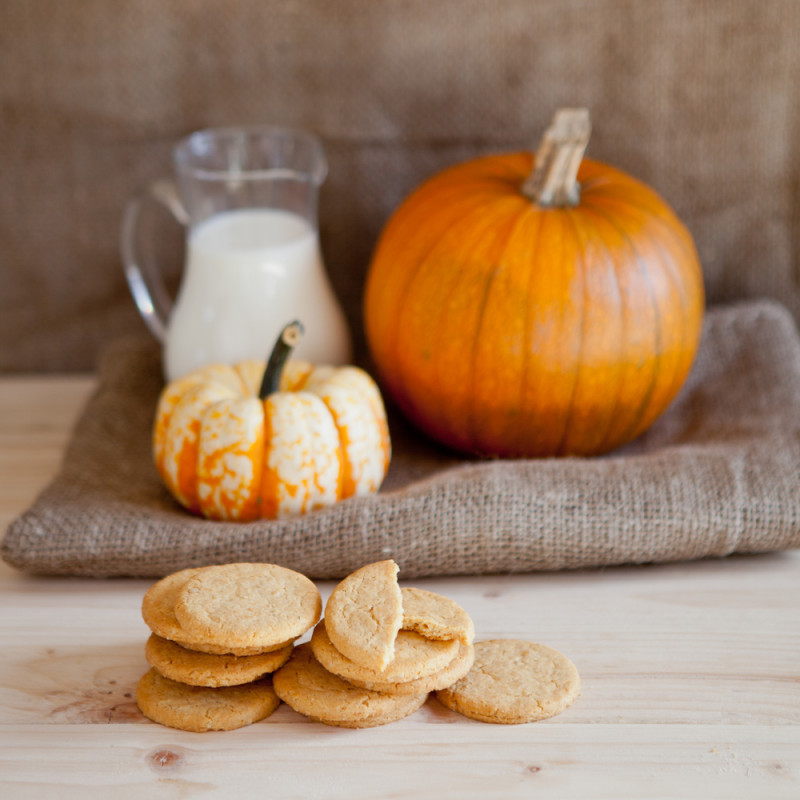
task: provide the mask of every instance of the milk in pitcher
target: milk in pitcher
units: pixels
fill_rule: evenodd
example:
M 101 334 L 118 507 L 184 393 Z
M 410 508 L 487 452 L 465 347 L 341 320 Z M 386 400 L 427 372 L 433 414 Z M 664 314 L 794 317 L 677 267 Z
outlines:
M 289 211 L 265 208 L 252 208 L 219 213 L 192 228 L 188 236 L 185 274 L 176 302 L 169 319 L 165 359 L 166 375 L 170 381 L 208 363 L 233 363 L 252 358 L 266 360 L 283 326 L 294 319 L 301 320 L 306 332 L 294 356 L 318 364 L 343 364 L 351 359 L 349 335 L 323 266 L 316 230 L 302 217 Z

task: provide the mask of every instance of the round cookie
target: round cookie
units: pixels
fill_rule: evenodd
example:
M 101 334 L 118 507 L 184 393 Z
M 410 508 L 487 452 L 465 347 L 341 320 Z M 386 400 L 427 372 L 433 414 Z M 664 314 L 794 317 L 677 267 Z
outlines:
M 438 641 L 429 640 L 413 632 L 401 630 L 397 636 L 395 646 L 395 657 L 385 669 L 381 671 L 367 668 L 353 662 L 336 649 L 328 635 L 326 627 L 327 618 L 315 627 L 310 643 L 315 656 L 327 670 L 351 682 L 356 681 L 390 684 L 401 683 L 429 676 L 445 668 L 456 657 L 460 645 L 456 640 Z
M 326 671 L 314 657 L 311 646 L 307 643 L 296 647 L 290 660 L 273 675 L 274 686 L 277 696 L 298 712 L 316 721 L 329 725 L 348 728 L 367 728 L 394 722 L 411 714 L 423 704 L 427 697 L 427 692 L 411 695 L 390 695 L 359 688 Z
M 142 617 L 150 629 L 159 636 L 172 640 L 183 637 L 188 640 L 188 635 L 181 627 L 174 615 L 174 603 L 178 592 L 189 579 L 200 572 L 204 568 L 189 568 L 168 575 L 151 586 L 144 595 L 141 608 Z
M 474 636 L 474 623 L 465 610 L 451 599 L 436 593 L 413 587 L 405 587 L 401 589 L 403 612 L 402 629 L 412 630 L 429 639 L 456 639 L 467 645 L 473 644 Z
M 214 730 L 232 730 L 254 723 L 267 717 L 277 708 L 280 702 L 270 682 L 265 680 L 240 686 L 217 688 L 190 686 L 165 678 L 154 669 L 150 669 L 140 680 L 136 692 L 136 702 L 143 714 L 153 721 L 166 726 L 186 731 L 199 732 Z
M 235 563 L 208 568 L 190 577 L 177 593 L 174 608 L 176 620 L 193 638 L 232 648 L 257 648 L 265 650 L 300 636 L 313 626 L 320 617 L 322 606 L 320 594 L 313 582 L 298 572 L 274 564 Z
M 192 636 L 182 628 L 174 614 L 174 606 L 178 593 L 190 578 L 208 568 L 207 567 L 185 569 L 171 574 L 156 583 L 145 593 L 142 603 L 142 616 L 146 624 L 156 635 L 174 642 L 190 650 L 215 654 L 253 655 L 273 649 L 279 649 L 291 643 L 291 640 L 281 643 L 270 648 L 247 647 L 235 648 L 217 645 Z
M 398 566 L 392 559 L 366 565 L 347 576 L 333 590 L 327 602 L 325 611 L 327 631 L 332 643 L 342 654 L 355 663 L 372 670 L 382 671 L 394 658 L 395 639 L 403 621 L 403 611 L 401 591 L 397 583 Z
M 579 693 L 580 678 L 574 665 L 566 656 L 547 646 L 528 641 L 512 639 L 499 639 L 475 643 L 475 663 L 467 675 L 448 688 L 437 691 L 437 697 L 445 706 L 463 715 L 483 722 L 507 724 L 515 724 L 535 721 L 554 716 L 568 707 Z
M 163 676 L 182 683 L 197 686 L 215 687 L 232 686 L 250 683 L 277 669 L 287 661 L 291 654 L 294 645 L 290 644 L 281 649 L 267 653 L 247 656 L 235 656 L 230 654 L 214 655 L 190 650 L 152 633 L 146 644 L 145 653 L 148 663 Z
M 445 667 L 432 675 L 401 683 L 393 683 L 366 681 L 351 679 L 353 685 L 371 690 L 390 694 L 403 695 L 434 691 L 448 687 L 468 673 L 474 661 L 474 646 L 461 643 L 457 656 Z

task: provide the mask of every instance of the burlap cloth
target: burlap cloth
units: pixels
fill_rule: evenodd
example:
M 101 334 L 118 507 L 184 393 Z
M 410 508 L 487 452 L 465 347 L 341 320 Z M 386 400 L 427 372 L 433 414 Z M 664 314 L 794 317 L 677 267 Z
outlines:
M 100 384 L 78 422 L 58 476 L 27 511 L 9 527 L 3 543 L 2 558 L 18 568 L 39 573 L 100 576 L 160 576 L 184 567 L 243 560 L 281 563 L 317 579 L 338 578 L 367 562 L 392 557 L 400 564 L 402 577 L 530 571 L 689 559 L 800 547 L 800 342 L 792 317 L 775 303 L 757 302 L 709 310 L 700 351 L 686 386 L 662 418 L 640 439 L 609 457 L 586 459 L 468 461 L 437 448 L 392 413 L 393 463 L 381 493 L 297 518 L 246 524 L 212 522 L 194 518 L 178 507 L 163 487 L 152 463 L 150 429 L 161 381 L 159 354 L 151 343 L 127 340 L 109 346 L 100 363 Z
M 1 0 L 0 10 L 0 372 L 90 370 L 106 342 L 143 331 L 119 264 L 119 228 L 126 201 L 151 181 L 170 173 L 170 149 L 177 139 L 203 127 L 267 123 L 310 129 L 322 138 L 331 167 L 320 197 L 321 242 L 330 279 L 352 326 L 359 358 L 366 353 L 360 326 L 364 278 L 380 230 L 404 196 L 437 171 L 470 158 L 534 147 L 559 106 L 587 106 L 592 113 L 593 133 L 587 156 L 615 165 L 649 184 L 673 206 L 696 240 L 708 296 L 714 303 L 766 296 L 782 302 L 800 323 L 800 2 L 767 0 L 322 0 Z M 183 265 L 180 226 L 155 213 L 151 246 L 173 289 Z

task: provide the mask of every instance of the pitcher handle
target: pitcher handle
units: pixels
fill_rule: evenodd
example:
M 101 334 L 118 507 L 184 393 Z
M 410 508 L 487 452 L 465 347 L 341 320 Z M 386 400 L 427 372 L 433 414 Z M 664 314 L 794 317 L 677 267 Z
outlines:
M 162 344 L 166 337 L 167 322 L 173 303 L 160 272 L 153 260 L 142 257 L 137 244 L 137 235 L 141 213 L 148 203 L 157 202 L 166 207 L 180 224 L 188 226 L 189 216 L 179 197 L 177 186 L 172 180 L 163 179 L 153 182 L 145 191 L 128 202 L 123 215 L 121 235 L 121 253 L 125 276 L 139 312 L 150 330 Z

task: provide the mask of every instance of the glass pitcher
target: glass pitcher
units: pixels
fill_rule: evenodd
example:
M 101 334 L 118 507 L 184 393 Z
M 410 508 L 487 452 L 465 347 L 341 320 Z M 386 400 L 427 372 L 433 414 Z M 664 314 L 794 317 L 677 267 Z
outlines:
M 318 236 L 318 193 L 328 171 L 322 144 L 311 133 L 272 127 L 211 129 L 199 131 L 178 142 L 173 151 L 174 179 L 157 180 L 147 191 L 129 202 L 123 219 L 121 249 L 126 278 L 139 311 L 151 331 L 164 344 L 164 372 L 169 381 L 207 363 L 235 363 L 248 359 L 266 359 L 283 326 L 294 319 L 301 320 L 306 331 L 294 357 L 320 364 L 345 364 L 351 359 L 351 340 L 346 321 L 325 272 Z M 162 203 L 186 229 L 186 255 L 181 281 L 174 307 L 155 263 L 141 254 L 137 244 L 142 209 L 154 201 Z

